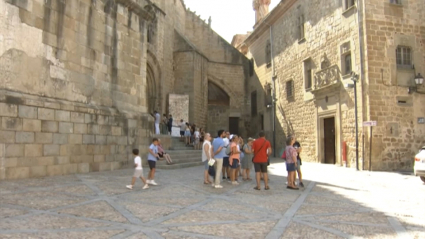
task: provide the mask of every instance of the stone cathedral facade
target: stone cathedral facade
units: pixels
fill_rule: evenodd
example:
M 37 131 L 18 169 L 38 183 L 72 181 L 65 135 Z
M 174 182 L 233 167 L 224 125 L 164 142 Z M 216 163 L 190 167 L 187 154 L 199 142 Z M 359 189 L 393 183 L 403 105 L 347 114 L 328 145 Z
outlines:
M 241 132 L 246 131 L 243 119 L 247 106 L 245 96 L 245 83 L 248 79 L 249 63 L 245 57 L 211 29 L 211 21 L 203 20 L 193 12 L 189 11 L 182 0 L 1 0 L 0 8 L 0 179 L 8 179 L 57 175 L 117 169 L 128 164 L 132 147 L 140 148 L 143 154 L 152 137 L 154 119 L 148 114 L 157 109 L 161 114 L 171 112 L 169 101 L 180 95 L 188 96 L 189 101 L 186 107 L 188 118 L 183 119 L 213 132 L 221 128 Z

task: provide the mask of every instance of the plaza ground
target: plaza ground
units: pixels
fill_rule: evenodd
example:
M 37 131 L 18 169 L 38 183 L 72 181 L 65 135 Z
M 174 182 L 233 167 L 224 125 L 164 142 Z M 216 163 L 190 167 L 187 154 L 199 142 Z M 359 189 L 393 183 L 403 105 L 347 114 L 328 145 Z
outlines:
M 132 169 L 125 169 L 116 171 L 34 179 L 7 181 L 0 182 L 0 238 L 327 238 L 425 238 L 425 186 L 419 178 L 407 174 L 379 172 L 356 172 L 355 170 L 327 165 L 303 163 L 305 189 L 294 191 L 286 189 L 285 165 L 280 161 L 275 160 L 269 168 L 271 176 L 270 190 L 253 191 L 254 182 L 244 182 L 236 187 L 225 181 L 222 189 L 215 189 L 208 185 L 203 185 L 203 167 L 168 170 L 158 170 L 156 180 L 160 185 L 151 187 L 147 190 L 142 190 L 142 184 L 139 179 L 132 191 L 125 188 L 131 179 Z

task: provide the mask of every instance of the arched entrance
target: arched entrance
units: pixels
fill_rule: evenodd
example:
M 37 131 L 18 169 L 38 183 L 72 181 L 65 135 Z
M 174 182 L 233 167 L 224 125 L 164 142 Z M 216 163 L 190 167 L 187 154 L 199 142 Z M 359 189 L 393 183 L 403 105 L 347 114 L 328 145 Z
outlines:
M 147 64 L 146 73 L 146 77 L 147 85 L 146 89 L 147 105 L 147 109 L 149 113 L 152 113 L 157 107 L 157 103 L 158 99 L 156 83 L 154 71 L 152 69 L 149 64 Z
M 230 97 L 228 93 L 219 86 L 210 80 L 208 83 L 208 129 L 211 133 L 216 132 L 221 129 L 227 129 L 231 126 L 233 127 L 233 131 L 237 131 L 238 125 L 237 123 L 239 119 L 229 118 L 230 110 Z

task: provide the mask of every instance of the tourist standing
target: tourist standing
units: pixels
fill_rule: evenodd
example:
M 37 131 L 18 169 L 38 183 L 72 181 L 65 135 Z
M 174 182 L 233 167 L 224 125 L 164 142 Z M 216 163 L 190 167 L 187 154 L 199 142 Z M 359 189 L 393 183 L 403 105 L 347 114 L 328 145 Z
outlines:
M 253 154 L 252 147 L 254 140 L 253 138 L 248 138 L 248 140 L 247 144 L 244 145 L 242 149 L 243 150 L 245 155 L 243 161 L 242 159 L 243 176 L 243 180 L 252 180 L 250 177 L 250 170 L 251 170 L 253 166 L 252 159 Z
M 185 132 L 185 134 L 184 132 L 186 146 L 189 146 L 191 142 L 190 137 L 191 137 L 190 130 L 190 124 L 188 123 L 186 123 Z
M 301 167 L 302 163 L 300 155 L 302 150 L 300 143 L 297 141 L 295 141 L 295 143 L 293 145 L 297 152 L 297 163 L 296 170 L 298 175 L 299 181 L 299 186 L 304 187 L 303 180 L 302 181 L 302 176 Z M 294 174 L 294 183 L 296 180 L 296 174 Z
M 204 172 L 204 184 L 211 184 L 211 183 L 208 171 L 209 169 L 209 164 L 208 164 L 210 159 L 213 159 L 213 149 L 211 143 L 211 137 L 209 133 L 206 133 L 205 135 L 205 139 L 202 148 L 202 162 L 204 162 L 205 169 Z
M 270 189 L 268 185 L 268 175 L 267 171 L 268 163 L 268 158 L 272 151 L 271 145 L 269 141 L 265 139 L 265 133 L 260 131 L 259 135 L 259 139 L 255 140 L 252 147 L 253 153 L 254 154 L 253 161 L 256 174 L 256 178 L 257 186 L 253 189 L 260 190 L 260 184 L 261 172 L 264 176 L 265 190 L 269 190 Z
M 230 170 L 229 157 L 230 156 L 225 153 L 224 152 L 223 162 L 223 166 L 222 170 L 223 180 L 225 180 L 227 174 L 227 178 L 230 182 Z M 224 143 L 224 147 L 226 150 L 230 143 L 230 132 L 225 132 L 225 136 L 223 139 Z
M 240 160 L 238 169 L 237 178 L 238 178 L 243 175 L 242 170 L 242 165 L 244 158 L 245 154 L 243 150 L 244 142 L 243 138 L 241 137 L 239 137 L 238 149 L 240 152 Z
M 198 128 L 196 128 L 194 134 L 194 147 L 196 151 L 199 147 L 200 149 L 200 133 Z
M 156 111 L 154 111 L 155 123 L 154 122 L 155 126 L 155 134 L 159 135 L 160 133 L 160 126 L 159 128 L 160 122 L 160 114 Z
M 142 160 L 141 159 L 139 155 L 139 150 L 137 149 L 133 149 L 133 156 L 135 157 L 134 160 L 134 165 L 135 169 L 133 175 L 131 183 L 131 185 L 127 185 L 126 187 L 131 190 L 133 187 L 135 183 L 137 178 L 140 178 L 144 184 L 144 187 L 141 189 L 145 189 L 149 188 L 147 182 L 143 176 Z
M 180 141 L 182 141 L 183 143 L 185 135 L 186 124 L 183 119 L 181 119 L 180 124 Z
M 226 155 L 225 150 L 226 152 L 226 148 L 224 146 L 224 142 L 223 138 L 227 137 L 226 136 L 226 132 L 225 134 L 224 130 L 219 130 L 218 133 L 218 137 L 214 139 L 213 143 L 212 143 L 214 155 L 215 161 L 216 159 L 215 166 L 216 173 L 215 177 L 215 181 L 213 185 L 212 186 L 216 188 L 222 188 L 224 187 L 220 185 L 220 174 L 222 170 L 223 163 L 223 159 Z
M 240 160 L 240 153 L 238 145 L 239 145 L 239 139 L 238 135 L 233 135 L 232 139 L 231 137 L 231 142 L 229 147 L 231 147 L 231 153 L 229 157 L 229 164 L 231 168 L 230 176 L 230 180 L 232 184 L 232 185 L 236 185 L 240 184 L 236 181 L 238 168 L 239 168 Z
M 150 168 L 150 171 L 148 177 L 147 183 L 152 185 L 156 185 L 158 184 L 154 181 L 156 166 L 157 159 L 159 158 L 157 144 L 158 146 L 158 140 L 159 139 L 155 138 L 152 140 L 152 144 L 149 147 L 149 151 L 147 159 L 148 159 L 148 163 Z
M 173 119 L 171 114 L 169 115 L 168 124 L 168 132 L 170 136 L 172 133 Z
M 163 114 L 161 124 L 161 134 L 162 134 L 166 135 L 168 131 L 168 119 L 166 114 Z
M 292 136 L 288 136 L 286 142 L 286 147 L 285 151 L 286 157 L 286 166 L 288 174 L 287 179 L 287 188 L 290 189 L 294 190 L 298 190 L 298 189 L 295 185 L 295 174 L 297 163 L 297 153 L 296 149 L 292 146 L 295 142 L 295 138 Z

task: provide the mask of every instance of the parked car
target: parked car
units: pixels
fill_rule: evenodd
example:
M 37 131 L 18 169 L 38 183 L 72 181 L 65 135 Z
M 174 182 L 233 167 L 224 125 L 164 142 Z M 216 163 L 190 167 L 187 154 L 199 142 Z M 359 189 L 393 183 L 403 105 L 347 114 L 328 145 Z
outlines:
M 420 176 L 421 179 L 424 183 L 425 181 L 425 146 L 423 146 L 420 150 L 418 154 L 417 153 L 415 157 L 414 168 L 414 172 L 415 176 Z

